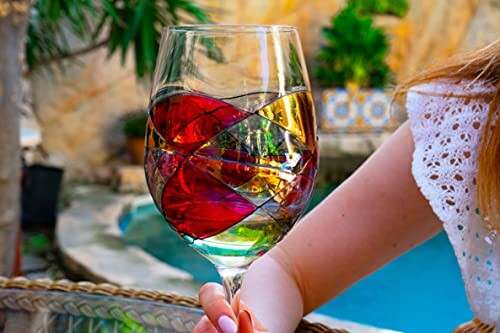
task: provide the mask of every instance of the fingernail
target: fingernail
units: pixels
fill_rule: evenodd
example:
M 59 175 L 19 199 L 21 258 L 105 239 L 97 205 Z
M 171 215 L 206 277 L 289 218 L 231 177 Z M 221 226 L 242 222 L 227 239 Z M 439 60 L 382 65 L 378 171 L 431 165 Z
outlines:
M 222 315 L 218 320 L 218 324 L 223 333 L 236 333 L 237 331 L 237 327 L 235 322 L 229 317 L 225 315 Z

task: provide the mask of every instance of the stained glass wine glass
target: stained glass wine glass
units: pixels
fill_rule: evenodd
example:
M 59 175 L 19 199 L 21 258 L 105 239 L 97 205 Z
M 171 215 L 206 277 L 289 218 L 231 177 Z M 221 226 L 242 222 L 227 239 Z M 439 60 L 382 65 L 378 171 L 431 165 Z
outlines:
M 168 27 L 163 31 L 150 101 L 146 140 L 145 170 L 149 189 L 158 208 L 172 228 L 195 249 L 214 264 L 222 277 L 229 299 L 239 287 L 241 277 L 251 263 L 279 242 L 297 221 L 309 202 L 317 173 L 318 158 L 314 108 L 306 69 L 297 30 L 288 26 L 242 25 L 189 25 Z

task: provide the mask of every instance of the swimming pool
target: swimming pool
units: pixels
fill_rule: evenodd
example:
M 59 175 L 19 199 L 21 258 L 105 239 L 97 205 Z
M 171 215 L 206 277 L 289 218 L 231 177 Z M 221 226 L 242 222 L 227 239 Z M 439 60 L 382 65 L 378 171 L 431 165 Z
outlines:
M 444 232 L 397 259 L 354 285 L 337 298 L 320 308 L 317 312 L 341 319 L 410 333 L 433 332 L 450 332 L 461 323 L 471 319 L 473 315 L 469 310 L 458 266 L 451 247 Z M 119 224 L 127 243 L 139 246 L 149 253 L 161 260 L 191 273 L 197 282 L 220 281 L 217 273 L 211 264 L 188 246 L 166 224 L 154 205 L 149 202 L 136 207 L 121 217 Z M 327 187 L 315 191 L 310 207 L 318 203 L 331 191 L 333 187 Z

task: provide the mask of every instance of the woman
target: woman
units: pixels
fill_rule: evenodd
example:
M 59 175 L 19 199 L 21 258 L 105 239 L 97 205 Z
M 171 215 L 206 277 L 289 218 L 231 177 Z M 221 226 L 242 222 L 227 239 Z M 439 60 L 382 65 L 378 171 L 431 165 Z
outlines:
M 421 73 L 399 89 L 399 96 L 406 93 L 409 118 L 378 151 L 369 158 L 357 171 L 318 206 L 276 247 L 253 264 L 244 278 L 240 294 L 231 306 L 225 302 L 222 286 L 208 283 L 200 291 L 200 299 L 207 316 L 200 321 L 194 332 L 251 332 L 256 331 L 293 332 L 302 317 L 328 301 L 357 281 L 398 256 L 433 236 L 444 227 L 453 246 L 462 272 L 470 305 L 478 320 L 456 331 L 491 329 L 494 324 L 500 325 L 500 39 L 483 49 L 457 58 Z

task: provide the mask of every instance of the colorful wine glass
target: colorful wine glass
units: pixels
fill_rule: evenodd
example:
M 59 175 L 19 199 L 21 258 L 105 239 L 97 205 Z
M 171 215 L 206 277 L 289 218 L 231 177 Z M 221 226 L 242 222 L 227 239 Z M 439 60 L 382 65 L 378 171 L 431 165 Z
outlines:
M 172 228 L 191 246 L 213 263 L 222 277 L 229 300 L 239 287 L 242 275 L 251 263 L 278 243 L 296 223 L 309 202 L 317 174 L 318 158 L 315 114 L 306 68 L 297 31 L 294 27 L 257 25 L 189 25 L 168 27 L 163 31 L 150 101 L 146 140 L 145 170 L 149 189 L 158 208 Z

